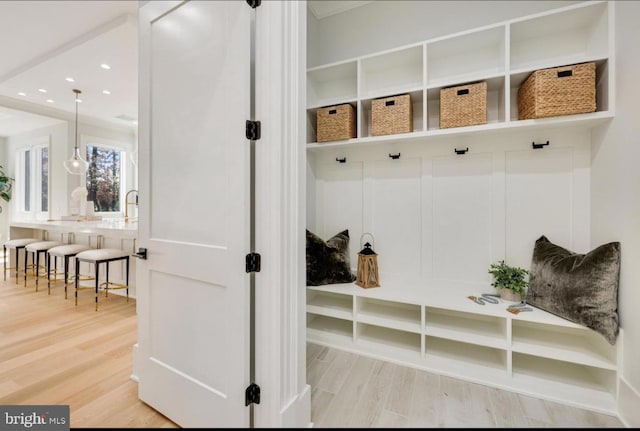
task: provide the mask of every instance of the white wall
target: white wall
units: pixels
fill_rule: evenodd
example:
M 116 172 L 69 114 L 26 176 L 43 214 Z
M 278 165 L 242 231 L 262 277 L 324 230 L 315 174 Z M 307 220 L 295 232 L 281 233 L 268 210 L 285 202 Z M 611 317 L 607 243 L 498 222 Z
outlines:
M 619 309 L 621 324 L 624 330 L 623 385 L 629 385 L 621 391 L 620 416 L 632 427 L 640 427 L 640 413 L 637 408 L 640 403 L 640 319 L 636 306 L 640 303 L 640 272 L 638 268 L 640 257 L 640 121 L 638 74 L 640 67 L 640 53 L 637 46 L 640 17 L 640 2 L 619 1 L 615 3 L 616 107 L 615 117 L 610 124 L 601 127 L 593 133 L 592 164 L 592 188 L 591 227 L 593 247 L 611 241 L 621 241 L 621 276 L 619 292 Z
M 307 49 L 308 67 L 326 64 L 433 38 L 495 23 L 576 3 L 576 1 L 446 1 L 395 1 L 377 0 L 364 6 L 318 20 L 309 13 Z

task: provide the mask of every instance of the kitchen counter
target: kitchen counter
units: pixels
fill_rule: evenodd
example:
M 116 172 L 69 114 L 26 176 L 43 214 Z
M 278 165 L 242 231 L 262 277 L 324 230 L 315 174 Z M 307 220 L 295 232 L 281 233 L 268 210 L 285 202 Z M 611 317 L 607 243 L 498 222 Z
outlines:
M 124 222 L 124 218 L 103 218 L 102 220 L 92 221 L 80 221 L 44 220 L 40 221 L 36 220 L 14 221 L 9 224 L 13 234 L 14 228 L 25 229 L 37 229 L 52 232 L 83 234 L 92 235 L 114 236 L 124 238 L 136 238 L 138 225 L 137 221 Z

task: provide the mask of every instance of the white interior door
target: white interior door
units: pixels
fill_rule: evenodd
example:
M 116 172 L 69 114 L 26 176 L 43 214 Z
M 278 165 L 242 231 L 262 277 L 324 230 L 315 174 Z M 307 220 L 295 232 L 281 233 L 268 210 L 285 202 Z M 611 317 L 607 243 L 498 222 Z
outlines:
M 245 121 L 250 118 L 250 41 L 251 9 L 244 1 L 212 1 L 173 2 L 160 1 L 147 3 L 140 11 L 140 188 L 139 246 L 148 249 L 148 259 L 137 261 L 138 347 L 136 362 L 141 399 L 183 427 L 248 427 L 250 410 L 245 405 L 245 389 L 249 384 L 249 276 L 245 271 L 245 256 L 249 251 L 250 144 L 245 137 Z

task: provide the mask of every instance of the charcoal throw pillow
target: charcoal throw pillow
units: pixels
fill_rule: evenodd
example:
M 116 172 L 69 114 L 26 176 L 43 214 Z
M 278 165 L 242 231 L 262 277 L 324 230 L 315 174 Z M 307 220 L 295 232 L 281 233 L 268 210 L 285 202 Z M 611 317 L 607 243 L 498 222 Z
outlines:
M 349 238 L 348 229 L 337 234 L 325 242 L 325 241 L 307 229 L 306 232 L 306 253 L 307 285 L 315 286 L 338 283 L 347 283 L 355 281 L 355 277 L 351 271 L 350 267 L 349 248 Z
M 527 303 L 574 322 L 592 329 L 604 336 L 609 343 L 613 345 L 619 332 L 619 319 L 617 310 L 620 260 L 620 242 L 613 242 L 602 245 L 585 254 L 577 254 L 550 242 L 544 235 L 535 242 L 531 264 L 529 285 L 526 296 Z

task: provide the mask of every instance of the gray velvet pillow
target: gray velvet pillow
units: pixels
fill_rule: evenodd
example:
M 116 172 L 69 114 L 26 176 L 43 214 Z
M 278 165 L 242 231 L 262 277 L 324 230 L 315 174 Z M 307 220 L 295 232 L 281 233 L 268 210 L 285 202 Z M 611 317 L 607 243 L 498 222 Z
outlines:
M 620 259 L 620 242 L 613 242 L 602 245 L 585 254 L 574 253 L 550 242 L 544 235 L 535 242 L 530 273 L 529 286 L 526 296 L 527 303 L 574 322 L 592 329 L 604 336 L 609 343 L 613 345 L 619 332 L 619 319 L 617 311 Z
M 349 248 L 349 238 L 348 229 L 337 234 L 328 240 L 326 242 L 316 235 L 308 230 L 306 230 L 306 253 L 307 285 L 315 286 L 338 283 L 349 283 L 355 281 L 355 277 L 351 271 L 350 267 Z

